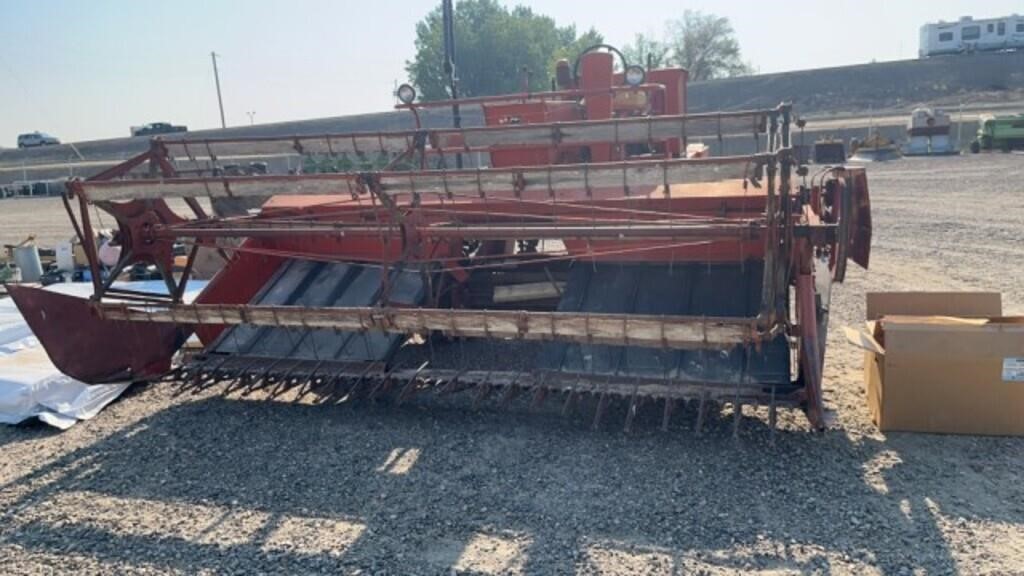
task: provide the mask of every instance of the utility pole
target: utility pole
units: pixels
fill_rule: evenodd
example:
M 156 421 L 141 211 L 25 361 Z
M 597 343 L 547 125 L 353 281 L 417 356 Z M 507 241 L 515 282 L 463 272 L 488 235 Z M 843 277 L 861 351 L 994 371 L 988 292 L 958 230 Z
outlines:
M 249 117 L 251 126 L 254 125 L 254 117 L 256 113 L 255 111 L 247 111 L 246 113 Z
M 442 8 L 444 51 L 444 59 L 443 68 L 449 84 L 450 95 L 452 102 L 453 125 L 457 129 L 461 127 L 461 117 L 458 102 L 458 79 L 455 58 L 454 12 L 452 0 L 442 0 Z M 462 153 L 456 153 L 456 165 L 459 170 L 463 167 Z
M 963 116 L 963 100 L 961 99 L 959 103 L 959 110 L 957 126 L 957 150 L 959 151 L 962 146 L 962 138 Z
M 211 51 L 211 56 L 215 80 L 219 108 L 222 128 L 226 128 L 226 124 L 220 86 L 217 64 L 217 54 Z

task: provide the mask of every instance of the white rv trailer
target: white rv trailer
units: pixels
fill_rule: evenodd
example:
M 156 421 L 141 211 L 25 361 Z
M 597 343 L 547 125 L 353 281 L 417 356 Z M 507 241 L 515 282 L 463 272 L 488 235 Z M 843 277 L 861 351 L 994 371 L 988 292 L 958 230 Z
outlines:
M 1024 16 L 1014 14 L 1006 17 L 975 20 L 968 16 L 960 18 L 958 22 L 943 22 L 924 24 L 920 30 L 920 39 L 919 56 L 923 58 L 931 56 L 979 51 L 1024 50 Z

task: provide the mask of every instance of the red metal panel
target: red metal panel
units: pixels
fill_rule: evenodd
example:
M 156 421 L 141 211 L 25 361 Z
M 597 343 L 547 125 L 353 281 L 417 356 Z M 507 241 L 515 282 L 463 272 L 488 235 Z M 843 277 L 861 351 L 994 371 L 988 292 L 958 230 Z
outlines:
M 817 310 L 814 288 L 814 277 L 809 273 L 797 275 L 795 296 L 801 343 L 800 352 L 801 373 L 805 389 L 805 411 L 812 427 L 818 430 L 824 429 L 825 425 L 822 386 L 822 368 L 821 361 L 822 355 L 819 346 Z
M 583 91 L 591 94 L 584 100 L 587 120 L 607 119 L 612 117 L 613 109 L 613 96 L 611 90 L 613 79 L 613 68 L 614 58 L 611 53 L 603 52 L 591 52 L 582 56 L 580 63 L 580 86 Z M 612 146 L 608 144 L 590 145 L 590 162 L 608 162 L 612 160 Z
M 188 327 L 162 323 L 143 323 L 105 320 L 98 317 L 90 300 L 30 286 L 9 284 L 7 290 L 35 335 L 42 344 L 53 364 L 63 373 L 88 384 L 97 384 L 130 380 L 141 380 L 159 376 L 170 369 L 172 356 L 192 332 Z
M 677 115 L 686 113 L 686 88 L 689 72 L 681 68 L 669 68 L 652 70 L 648 71 L 646 81 L 663 85 L 665 89 L 665 104 L 663 109 L 658 112 L 666 115 Z
M 872 224 L 869 193 L 866 173 L 863 168 L 851 169 L 851 174 L 853 201 L 853 224 L 850 229 L 852 235 L 849 254 L 852 260 L 867 270 L 869 264 L 872 233 Z
M 250 302 L 271 277 L 285 259 L 284 257 L 239 251 L 211 281 L 196 299 L 196 303 L 204 304 L 219 303 L 244 304 Z M 197 328 L 195 332 L 205 346 L 212 343 L 223 330 L 223 326 L 214 326 L 204 325 Z M 244 241 L 242 248 L 263 247 L 262 241 L 253 239 Z
M 671 115 L 686 114 L 686 89 L 688 78 L 688 71 L 680 68 L 665 69 L 651 70 L 647 72 L 647 82 L 658 83 L 665 86 L 664 97 L 664 108 L 659 111 L 660 114 Z M 669 157 L 679 157 L 682 151 L 682 139 L 673 139 L 668 141 L 667 145 Z
M 533 101 L 520 103 L 482 105 L 487 126 L 493 126 L 571 121 L 581 120 L 583 113 L 579 105 L 574 101 L 560 102 L 550 102 Z M 557 147 L 532 147 L 521 146 L 517 147 L 495 147 L 490 150 L 491 167 L 505 167 L 542 165 L 559 163 L 559 151 Z

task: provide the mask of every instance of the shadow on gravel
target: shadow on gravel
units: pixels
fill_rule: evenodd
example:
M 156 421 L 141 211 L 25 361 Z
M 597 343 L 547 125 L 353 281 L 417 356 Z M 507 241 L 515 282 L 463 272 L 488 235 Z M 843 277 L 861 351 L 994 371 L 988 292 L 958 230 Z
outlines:
M 62 431 L 43 423 L 39 420 L 35 418 L 31 418 L 20 423 L 12 425 L 0 424 L 0 448 L 11 445 L 42 438 L 46 438 L 59 435 Z
M 404 573 L 552 573 L 618 571 L 622 573 L 781 570 L 815 572 L 876 570 L 890 574 L 921 567 L 931 574 L 957 571 L 940 528 L 939 516 L 1024 524 L 1021 502 L 1019 481 L 987 473 L 985 457 L 1021 447 L 1012 441 L 903 436 L 886 443 L 850 440 L 844 433 L 777 432 L 774 447 L 761 420 L 745 418 L 741 440 L 733 440 L 731 419 L 713 420 L 703 438 L 681 429 L 665 434 L 656 430 L 660 414 L 642 414 L 635 434 L 592 430 L 550 415 L 511 410 L 472 412 L 461 406 L 314 406 L 215 398 L 180 404 L 32 473 L 41 486 L 0 515 L 1 542 L 43 552 L 83 554 L 110 561 L 186 571 L 292 573 L 355 568 Z M 916 446 L 923 443 L 947 457 L 940 460 L 914 458 Z M 978 490 L 991 491 L 992 507 L 966 507 Z M 680 429 L 694 419 L 680 417 Z

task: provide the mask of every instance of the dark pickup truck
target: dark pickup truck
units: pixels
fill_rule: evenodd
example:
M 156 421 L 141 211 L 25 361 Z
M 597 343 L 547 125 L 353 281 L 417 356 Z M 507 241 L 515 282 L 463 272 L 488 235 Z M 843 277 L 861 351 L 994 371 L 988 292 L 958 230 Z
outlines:
M 168 123 L 160 122 L 156 122 L 137 127 L 131 127 L 131 136 L 147 136 L 172 133 L 187 132 L 187 126 L 176 126 Z

